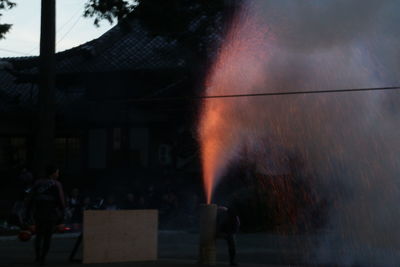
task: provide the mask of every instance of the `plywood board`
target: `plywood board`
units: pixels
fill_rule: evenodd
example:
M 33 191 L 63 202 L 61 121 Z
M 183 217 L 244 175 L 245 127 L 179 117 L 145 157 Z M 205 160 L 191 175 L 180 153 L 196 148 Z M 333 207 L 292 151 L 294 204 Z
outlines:
M 157 260 L 157 244 L 158 222 L 158 210 L 132 210 L 110 211 L 89 211 L 84 212 L 83 263 L 104 263 L 119 262 L 142 261 Z

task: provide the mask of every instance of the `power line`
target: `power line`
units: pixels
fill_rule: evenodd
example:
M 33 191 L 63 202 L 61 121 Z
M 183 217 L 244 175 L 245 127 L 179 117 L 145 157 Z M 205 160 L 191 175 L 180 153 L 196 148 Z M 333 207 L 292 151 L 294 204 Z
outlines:
M 76 25 L 77 21 L 79 21 L 81 16 L 80 15 L 79 13 L 81 12 L 81 6 L 80 8 L 76 10 L 70 18 L 65 22 L 56 30 L 56 34 L 58 33 L 76 17 L 76 15 L 78 15 L 78 19 L 74 24 L 60 40 L 58 40 L 56 44 L 58 44 L 61 40 L 65 38 L 65 37 L 72 29 Z M 38 49 L 40 45 L 37 45 L 28 52 L 31 53 L 37 49 Z
M 385 87 L 367 88 L 363 88 L 341 89 L 320 90 L 302 91 L 298 91 L 278 92 L 266 93 L 244 94 L 223 95 L 207 96 L 201 96 L 198 98 L 226 98 L 247 97 L 268 96 L 292 95 L 307 94 L 312 94 L 333 93 L 354 92 L 376 91 L 395 90 L 400 90 L 400 86 L 395 86 L 393 87 Z
M 58 32 L 62 31 L 62 29 L 72 21 L 77 14 L 80 18 L 82 12 L 81 9 L 83 8 L 79 7 L 67 21 L 62 25 L 58 28 L 56 32 Z
M 28 53 L 22 52 L 21 52 L 13 50 L 2 48 L 0 48 L 0 52 L 1 51 L 17 54 L 27 56 L 31 56 L 33 55 Z
M 81 17 L 80 15 L 77 20 L 74 23 L 67 31 L 57 42 L 58 45 L 68 34 L 69 34 L 78 23 L 80 21 Z
M 274 96 L 297 95 L 315 94 L 332 93 L 358 92 L 377 91 L 389 91 L 400 90 L 400 86 L 394 86 L 392 87 L 386 87 L 364 88 L 340 89 L 321 90 L 303 91 L 274 92 L 268 93 L 240 94 L 222 95 L 200 96 L 176 97 L 151 97 L 123 99 L 124 100 L 116 99 L 114 100 L 110 99 L 104 100 L 99 100 L 102 102 L 140 102 L 163 101 L 169 101 L 196 100 L 207 99 L 230 98 L 255 97 Z

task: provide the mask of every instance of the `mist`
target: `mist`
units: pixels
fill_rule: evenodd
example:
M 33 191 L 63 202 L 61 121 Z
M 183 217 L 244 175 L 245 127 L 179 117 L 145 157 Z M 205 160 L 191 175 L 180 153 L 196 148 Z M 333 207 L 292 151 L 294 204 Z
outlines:
M 397 266 L 400 261 L 400 231 L 397 225 L 400 220 L 400 181 L 399 177 L 400 171 L 400 96 L 398 91 L 359 92 L 207 99 L 203 102 L 199 127 L 199 137 L 203 152 L 203 171 L 210 180 L 206 189 L 213 191 L 231 162 L 237 160 L 254 162 L 258 171 L 267 174 L 284 171 L 288 155 L 295 152 L 303 161 L 305 169 L 316 176 L 315 191 L 322 197 L 329 197 L 335 205 L 329 209 L 329 222 L 317 246 L 313 245 L 312 254 L 316 263 L 360 264 L 370 266 Z M 400 28 L 398 28 L 400 3 L 394 0 L 380 1 L 353 0 L 305 1 L 278 0 L 272 1 L 249 0 L 244 3 L 222 45 L 213 67 L 209 73 L 205 88 L 206 95 L 217 95 L 339 89 L 382 87 L 399 85 Z

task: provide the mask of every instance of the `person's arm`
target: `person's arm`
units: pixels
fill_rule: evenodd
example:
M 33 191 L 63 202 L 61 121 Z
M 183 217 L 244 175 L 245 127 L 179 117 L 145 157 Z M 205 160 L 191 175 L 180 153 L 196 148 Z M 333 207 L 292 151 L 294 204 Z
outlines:
M 34 201 L 36 194 L 36 190 L 39 183 L 40 182 L 36 181 L 33 186 L 30 192 L 28 193 L 26 207 L 26 214 L 29 215 L 30 215 L 33 209 Z
M 26 208 L 24 221 L 27 223 L 33 223 L 32 219 L 33 217 L 34 208 L 35 202 L 35 198 L 37 193 L 37 189 L 39 182 L 37 181 L 35 181 L 30 191 L 27 196 Z

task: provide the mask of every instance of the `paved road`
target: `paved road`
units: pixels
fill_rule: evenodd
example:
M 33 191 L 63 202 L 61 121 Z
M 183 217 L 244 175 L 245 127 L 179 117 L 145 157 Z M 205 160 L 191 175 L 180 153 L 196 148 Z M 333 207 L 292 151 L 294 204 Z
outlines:
M 238 260 L 241 266 L 310 266 L 309 258 L 310 254 L 307 244 L 313 243 L 313 240 L 308 240 L 304 237 L 294 237 L 276 236 L 264 234 L 252 234 L 250 235 L 239 235 L 237 239 L 238 247 Z M 160 266 L 194 266 L 197 260 L 198 244 L 198 236 L 194 234 L 175 232 L 160 232 L 159 237 L 159 261 L 142 263 L 110 264 L 101 265 L 95 264 L 90 266 L 122 267 L 129 266 L 147 267 Z M 12 237 L 0 237 L 0 267 L 6 266 L 17 267 L 32 266 L 33 254 L 33 246 L 32 242 L 21 242 Z M 59 235 L 54 238 L 51 250 L 48 259 L 48 266 L 79 266 L 79 263 L 71 263 L 67 262 L 68 255 L 77 235 L 71 234 Z M 217 243 L 217 260 L 220 266 L 225 266 L 228 258 L 226 244 L 220 239 Z

